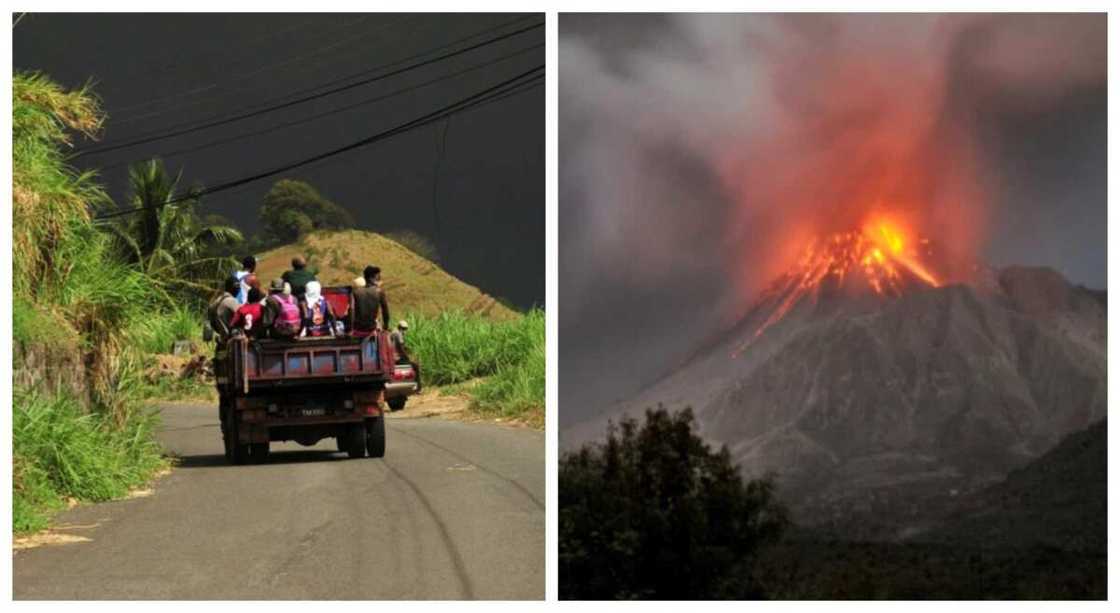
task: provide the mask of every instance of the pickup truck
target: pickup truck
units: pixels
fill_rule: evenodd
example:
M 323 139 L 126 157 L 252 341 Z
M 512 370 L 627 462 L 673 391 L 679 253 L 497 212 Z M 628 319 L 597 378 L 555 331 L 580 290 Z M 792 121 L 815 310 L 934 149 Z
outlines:
M 408 397 L 416 393 L 418 382 L 411 364 L 403 359 L 397 359 L 391 379 L 386 385 L 385 392 L 386 402 L 390 410 L 394 412 L 404 409 Z
M 266 461 L 271 441 L 293 441 L 306 446 L 314 445 L 324 438 L 336 438 L 339 448 L 352 458 L 385 456 L 384 398 L 386 385 L 402 377 L 388 332 L 379 331 L 367 337 L 353 337 L 346 335 L 284 339 L 253 339 L 237 334 L 219 341 L 214 360 L 214 371 L 219 397 L 219 414 L 226 458 L 232 464 Z M 342 320 L 349 309 L 349 288 L 324 288 L 324 294 Z

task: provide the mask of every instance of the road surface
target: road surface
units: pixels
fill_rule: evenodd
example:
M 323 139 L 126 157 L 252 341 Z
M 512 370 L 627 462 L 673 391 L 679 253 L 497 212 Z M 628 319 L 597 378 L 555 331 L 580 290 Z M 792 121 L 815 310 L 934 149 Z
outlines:
M 87 538 L 89 542 L 44 546 L 15 553 L 13 564 L 13 590 L 16 599 L 541 599 L 545 589 L 544 437 L 542 432 L 437 419 L 409 419 L 407 410 L 387 420 L 387 451 L 385 459 L 346 460 L 331 438 L 310 449 L 294 443 L 274 443 L 268 465 L 227 466 L 224 461 L 214 406 L 175 404 L 161 407 L 164 425 L 159 437 L 169 452 L 182 458 L 178 467 L 155 483 L 151 496 L 74 508 L 57 516 L 58 531 Z

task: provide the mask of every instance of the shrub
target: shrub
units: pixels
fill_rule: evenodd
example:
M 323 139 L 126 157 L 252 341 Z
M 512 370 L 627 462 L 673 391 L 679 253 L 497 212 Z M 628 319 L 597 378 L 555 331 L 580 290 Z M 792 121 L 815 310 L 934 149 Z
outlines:
M 560 596 L 565 599 L 690 599 L 760 597 L 748 578 L 753 555 L 764 545 L 776 540 L 787 526 L 786 512 L 774 499 L 771 480 L 743 481 L 725 447 L 715 452 L 693 432 L 694 419 L 690 408 L 673 415 L 661 407 L 646 411 L 644 425 L 629 417 L 609 427 L 606 442 L 562 455 L 559 467 L 559 562 Z
M 434 243 L 426 237 L 416 232 L 408 230 L 387 233 L 387 237 L 427 260 L 434 263 L 440 262 L 438 251 Z

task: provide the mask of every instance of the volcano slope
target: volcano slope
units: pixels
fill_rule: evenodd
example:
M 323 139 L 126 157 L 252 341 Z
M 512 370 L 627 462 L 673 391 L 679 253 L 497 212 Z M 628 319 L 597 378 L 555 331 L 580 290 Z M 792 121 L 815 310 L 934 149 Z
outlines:
M 608 418 L 662 404 L 671 409 L 692 406 L 706 438 L 727 445 L 746 476 L 773 475 L 798 524 L 859 539 L 896 539 L 920 532 L 953 508 L 957 498 L 991 485 L 1056 445 L 1064 436 L 1103 418 L 1106 412 L 1106 310 L 1102 293 L 1073 286 L 1052 269 L 1015 267 L 999 271 L 975 271 L 969 282 L 938 285 L 906 281 L 889 294 L 862 290 L 849 281 L 823 284 L 790 299 L 795 284 L 780 278 L 736 326 L 701 349 L 677 371 L 612 410 L 603 418 L 565 432 L 566 445 L 595 437 Z

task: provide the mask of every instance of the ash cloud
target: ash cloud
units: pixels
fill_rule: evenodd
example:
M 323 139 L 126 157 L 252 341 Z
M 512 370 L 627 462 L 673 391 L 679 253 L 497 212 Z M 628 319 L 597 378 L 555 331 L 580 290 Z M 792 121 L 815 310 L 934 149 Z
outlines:
M 562 424 L 577 423 L 657 378 L 703 340 L 732 323 L 763 285 L 784 268 L 805 236 L 847 223 L 877 205 L 899 212 L 948 247 L 995 263 L 1052 265 L 1077 283 L 1105 286 L 1107 20 L 1104 15 L 563 15 L 560 24 L 560 391 Z

